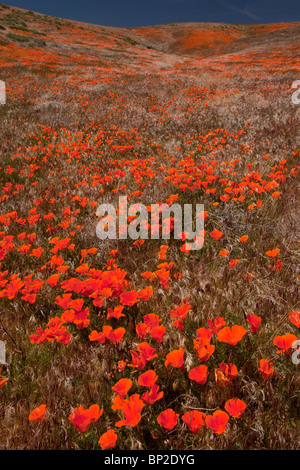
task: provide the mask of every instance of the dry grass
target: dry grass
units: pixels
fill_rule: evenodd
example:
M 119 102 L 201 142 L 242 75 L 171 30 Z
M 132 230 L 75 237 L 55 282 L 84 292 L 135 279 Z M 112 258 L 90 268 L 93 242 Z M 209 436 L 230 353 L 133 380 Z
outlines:
M 129 43 L 134 32 L 76 24 L 38 16 L 31 19 L 27 28 L 48 33 L 47 46 L 30 50 L 22 44 L 2 45 L 1 76 L 8 86 L 8 104 L 0 107 L 1 127 L 0 147 L 2 196 L 1 215 L 16 211 L 18 218 L 28 218 L 34 206 L 41 217 L 35 225 L 19 225 L 13 217 L 9 225 L 1 224 L 2 237 L 14 236 L 15 247 L 1 260 L 1 272 L 8 271 L 4 279 L 14 275 L 46 281 L 57 270 L 41 269 L 52 257 L 50 240 L 54 237 L 73 239 L 74 249 L 59 252 L 68 268 L 55 288 L 44 283 L 32 304 L 21 299 L 20 292 L 11 300 L 4 293 L 0 299 L 0 337 L 7 345 L 7 365 L 2 367 L 1 375 L 10 379 L 1 389 L 0 449 L 99 449 L 98 438 L 123 415 L 111 409 L 113 393 L 111 387 L 122 377 L 132 378 L 133 384 L 130 394 L 145 392 L 136 383 L 141 370 L 127 367 L 123 373 L 116 371 L 117 361 L 131 361 L 130 353 L 141 341 L 136 333 L 136 326 L 150 312 L 159 315 L 167 331 L 163 342 L 146 337 L 159 356 L 145 366 L 156 371 L 163 398 L 151 406 L 146 404 L 138 426 L 118 428 L 117 449 L 297 449 L 299 441 L 300 419 L 299 398 L 300 368 L 291 362 L 291 355 L 277 355 L 273 337 L 289 333 L 299 336 L 297 329 L 288 319 L 290 312 L 299 310 L 299 108 L 291 103 L 291 83 L 299 77 L 298 25 L 292 25 L 266 53 L 270 31 L 261 32 L 260 47 L 256 35 L 248 48 L 250 34 L 242 49 L 226 49 L 227 55 L 199 60 L 164 53 Z M 96 219 L 93 201 L 116 203 L 121 192 L 112 191 L 125 184 L 124 195 L 140 190 L 143 194 L 130 200 L 148 205 L 177 194 L 179 203 L 203 203 L 209 215 L 205 222 L 206 238 L 203 249 L 186 254 L 181 251 L 182 242 L 170 241 L 166 261 L 175 263 L 170 273 L 182 272 L 182 279 L 172 279 L 167 289 L 156 279 L 150 283 L 140 275 L 144 272 L 157 270 L 159 249 L 165 240 L 147 241 L 138 249 L 131 240 L 99 242 L 95 234 Z M 64 312 L 54 301 L 63 292 L 60 282 L 78 276 L 76 268 L 81 265 L 81 250 L 98 247 L 97 255 L 88 255 L 84 261 L 96 269 L 104 271 L 111 249 L 118 249 L 117 265 L 126 272 L 133 289 L 139 290 L 151 284 L 155 293 L 150 300 L 124 309 L 125 319 L 106 321 L 107 307 L 118 305 L 118 299 L 106 299 L 101 315 L 88 296 L 73 294 L 73 298 L 83 298 L 90 311 L 91 324 L 83 330 L 67 323 L 72 339 L 68 346 L 53 341 L 31 345 L 30 337 L 39 325 L 44 329 L 51 318 Z M 247 336 L 234 348 L 214 338 L 215 352 L 206 363 L 210 372 L 206 385 L 200 386 L 188 379 L 188 371 L 200 363 L 193 345 L 197 329 L 221 315 L 229 325 L 240 324 L 248 330 Z M 244 400 L 248 407 L 240 420 L 230 418 L 226 432 L 218 436 L 205 426 L 194 436 L 181 421 L 182 414 L 192 409 L 211 414 L 233 396 Z M 194 163 L 198 167 L 206 163 L 218 177 L 207 186 L 216 189 L 215 193 L 181 187 L 167 177 L 174 167 L 188 187 L 198 176 L 188 173 Z M 103 416 L 83 435 L 67 420 L 74 407 L 88 406 L 98 403 L 104 410 Z M 101 331 L 103 324 L 126 328 L 124 340 L 118 345 L 90 342 L 88 335 L 94 329 Z M 248 186 L 243 189 L 244 201 L 222 201 L 227 186 L 219 180 L 227 177 L 233 188 L 241 188 L 250 173 L 261 174 L 257 192 Z M 239 376 L 226 388 L 217 387 L 213 371 L 222 362 L 235 363 Z M 184 323 L 184 333 L 173 327 L 169 310 L 188 298 L 191 309 Z M 31 249 L 41 247 L 45 250 L 39 259 L 16 250 L 23 243 L 17 237 L 22 232 L 37 234 Z M 177 426 L 169 433 L 155 421 L 160 412 L 170 407 L 181 416 Z M 185 366 L 181 369 L 163 366 L 169 351 L 183 347 L 185 352 Z M 261 358 L 272 360 L 275 373 L 270 380 L 264 381 L 258 369 Z M 30 422 L 27 415 L 42 403 L 47 404 L 45 422 Z M 245 319 L 248 314 L 258 315 L 262 320 L 260 330 L 253 336 Z M 275 247 L 280 249 L 281 272 L 269 268 L 275 262 L 264 254 Z M 71 207 L 73 219 L 67 227 L 60 226 L 66 207 Z M 216 242 L 209 234 L 215 228 L 225 235 Z M 112 146 L 133 145 L 133 149 L 123 154 Z M 265 189 L 265 181 L 276 181 L 280 185 L 275 189 Z M 112 182 L 91 183 L 106 176 L 113 176 Z M 229 259 L 241 260 L 234 269 L 230 269 Z M 229 249 L 228 258 L 218 256 L 221 249 Z M 249 238 L 245 245 L 238 240 L 245 233 Z M 0 10 L 0 19 L 7 14 L 7 8 Z M 277 199 L 271 196 L 276 189 L 281 193 Z M 262 200 L 261 207 L 248 208 Z M 43 218 L 53 212 L 53 221 Z M 119 180 L 112 172 L 123 172 Z M 208 174 L 203 173 L 200 179 L 206 182 Z M 188 159 L 185 172 L 181 166 Z

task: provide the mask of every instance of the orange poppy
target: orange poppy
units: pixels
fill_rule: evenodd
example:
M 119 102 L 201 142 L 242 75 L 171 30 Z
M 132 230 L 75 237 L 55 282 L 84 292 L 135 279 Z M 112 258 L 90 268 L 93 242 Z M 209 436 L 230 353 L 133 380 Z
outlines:
M 40 422 L 44 421 L 45 418 L 46 406 L 44 403 L 37 408 L 32 411 L 29 415 L 29 421 L 40 421 Z
M 195 367 L 189 371 L 189 378 L 199 384 L 203 385 L 206 383 L 208 374 L 207 371 L 208 370 L 207 366 L 203 365 L 202 365 Z
M 266 359 L 261 359 L 260 362 L 260 366 L 258 369 L 261 373 L 263 378 L 265 381 L 269 379 L 273 374 L 274 373 L 274 369 L 271 367 L 273 363 L 270 360 Z
M 225 432 L 227 424 L 229 417 L 227 413 L 221 410 L 217 410 L 211 415 L 206 416 L 205 422 L 207 426 L 208 427 L 213 430 L 216 434 L 222 434 Z
M 184 361 L 184 352 L 183 348 L 178 349 L 180 350 L 174 350 L 167 354 L 165 363 L 163 364 L 167 367 L 170 364 L 172 367 L 179 368 L 183 367 Z
M 171 431 L 177 424 L 177 422 L 179 415 L 174 412 L 173 409 L 169 408 L 162 412 L 160 414 L 157 419 L 157 422 L 164 428 L 169 431 Z
M 259 328 L 259 327 L 261 323 L 261 318 L 253 314 L 249 314 L 248 316 L 247 314 L 247 322 L 248 322 L 252 333 L 255 334 Z
M 85 433 L 92 422 L 96 422 L 100 417 L 104 411 L 96 404 L 87 409 L 82 406 L 75 408 L 71 414 L 68 419 L 79 432 Z
M 149 370 L 139 376 L 138 383 L 139 385 L 148 387 L 152 387 L 156 381 L 157 381 L 158 377 L 154 370 Z
M 102 450 L 110 449 L 115 447 L 117 439 L 117 435 L 115 431 L 112 429 L 110 429 L 100 437 L 99 442 L 100 445 Z
M 133 383 L 131 379 L 123 378 L 122 377 L 112 388 L 112 390 L 116 393 L 122 398 L 124 398 L 127 394 L 131 387 L 132 387 Z
M 204 426 L 205 422 L 206 415 L 203 413 L 197 410 L 192 410 L 194 411 L 187 412 L 181 417 L 184 422 L 192 432 L 193 434 L 197 434 L 201 428 L 202 427 Z
M 231 328 L 227 326 L 220 330 L 217 336 L 217 338 L 220 342 L 224 342 L 234 346 L 240 341 L 247 332 L 247 330 L 241 326 L 239 325 L 235 325 L 231 327 Z
M 298 311 L 294 311 L 289 314 L 289 319 L 296 327 L 300 328 L 300 312 Z
M 244 412 L 247 406 L 245 402 L 237 398 L 232 398 L 234 399 L 227 400 L 225 404 L 225 410 L 232 416 L 236 418 L 240 418 Z
M 278 354 L 284 353 L 287 354 L 289 353 L 293 343 L 297 341 L 297 337 L 295 335 L 289 334 L 285 334 L 287 335 L 277 336 L 273 339 L 273 344 L 279 347 L 280 349 L 275 352 Z

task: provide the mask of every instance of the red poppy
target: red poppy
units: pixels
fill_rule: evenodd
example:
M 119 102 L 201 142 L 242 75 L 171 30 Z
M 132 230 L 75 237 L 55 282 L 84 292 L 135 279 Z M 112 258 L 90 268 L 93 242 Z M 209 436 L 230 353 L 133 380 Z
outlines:
M 208 370 L 207 366 L 203 365 L 201 365 L 196 367 L 195 367 L 189 371 L 189 378 L 197 383 L 202 385 L 206 383 L 207 377 L 208 375 L 207 370 Z
M 221 386 L 228 386 L 231 381 L 236 377 L 238 373 L 237 369 L 235 365 L 230 363 L 220 363 L 219 365 L 220 369 L 215 369 L 215 376 L 217 384 Z
M 115 431 L 112 429 L 110 429 L 100 437 L 99 442 L 100 445 L 102 450 L 110 449 L 115 447 L 117 439 L 117 435 Z
M 137 291 L 133 290 L 134 291 L 130 291 L 122 293 L 120 297 L 120 302 L 122 305 L 131 306 L 135 305 L 139 300 L 139 294 Z
M 249 314 L 248 316 L 247 314 L 247 322 L 248 322 L 252 333 L 255 334 L 259 328 L 259 327 L 261 323 L 261 318 L 253 314 Z
M 289 334 L 285 334 L 287 335 L 277 336 L 273 339 L 273 344 L 279 347 L 280 349 L 276 351 L 277 354 L 286 353 L 284 354 L 289 354 L 291 348 L 294 341 L 297 341 L 297 337 L 295 335 Z
M 117 427 L 127 426 L 134 427 L 140 422 L 141 418 L 141 412 L 145 405 L 141 399 L 139 394 L 135 394 L 130 396 L 129 400 L 119 400 L 119 404 L 117 406 L 114 399 L 114 409 L 119 409 L 124 413 L 125 419 L 119 421 L 114 425 Z
M 177 422 L 179 415 L 174 413 L 173 409 L 169 408 L 162 412 L 160 414 L 157 419 L 157 422 L 163 427 L 167 430 L 170 431 L 177 425 Z
M 217 410 L 211 415 L 206 416 L 205 422 L 207 426 L 211 429 L 217 434 L 222 434 L 225 432 L 227 424 L 229 417 L 227 413 L 221 410 Z
M 31 421 L 40 421 L 40 422 L 44 421 L 45 418 L 46 406 L 44 403 L 37 408 L 32 411 L 29 415 L 29 418 L 27 418 Z
M 269 257 L 276 257 L 280 251 L 280 249 L 276 248 L 275 249 L 267 251 L 266 254 Z
M 266 359 L 261 359 L 260 362 L 260 366 L 258 369 L 261 373 L 263 377 L 264 380 L 268 380 L 273 374 L 274 373 L 274 369 L 271 367 L 273 363 L 270 360 Z
M 139 376 L 138 383 L 139 385 L 148 387 L 152 387 L 156 381 L 157 381 L 158 377 L 154 370 L 149 370 Z
M 125 397 L 132 386 L 133 383 L 131 379 L 123 378 L 124 379 L 120 379 L 112 388 L 112 390 L 116 393 L 122 398 L 124 398 Z
M 294 311 L 289 314 L 289 319 L 293 324 L 299 328 L 300 328 L 300 312 L 298 311 Z
M 153 404 L 158 400 L 162 398 L 164 394 L 163 390 L 159 392 L 159 386 L 155 384 L 151 387 L 151 388 L 149 392 L 145 392 L 142 396 L 142 400 L 148 404 L 152 405 Z
M 216 241 L 220 239 L 223 235 L 223 232 L 222 232 L 218 230 L 212 230 L 214 231 L 210 232 L 211 237 L 215 239 L 213 240 L 217 240 Z
M 220 342 L 224 342 L 234 346 L 240 341 L 247 332 L 246 329 L 241 326 L 237 325 L 235 325 L 231 327 L 231 328 L 227 326 L 220 330 L 217 336 L 217 338 Z
M 236 418 L 240 418 L 244 412 L 247 406 L 245 402 L 237 398 L 232 398 L 234 399 L 227 400 L 225 404 L 225 410 L 232 416 Z
M 69 417 L 69 421 L 73 424 L 76 429 L 82 433 L 86 432 L 91 423 L 91 422 L 95 422 L 99 419 L 103 412 L 103 409 L 100 409 L 98 405 L 96 404 L 87 409 L 82 406 L 75 408 Z
M 179 368 L 183 367 L 184 361 L 184 352 L 183 348 L 178 349 L 180 350 L 174 350 L 167 354 L 165 363 L 163 364 L 167 367 L 170 364 L 172 367 Z
M 187 412 L 181 417 L 184 422 L 192 432 L 193 433 L 195 434 L 199 432 L 200 428 L 204 426 L 205 422 L 206 415 L 203 413 L 197 410 L 192 410 L 194 411 Z
M 212 333 L 216 335 L 226 324 L 226 321 L 221 317 L 216 317 L 213 321 L 209 319 L 207 321 L 209 328 Z

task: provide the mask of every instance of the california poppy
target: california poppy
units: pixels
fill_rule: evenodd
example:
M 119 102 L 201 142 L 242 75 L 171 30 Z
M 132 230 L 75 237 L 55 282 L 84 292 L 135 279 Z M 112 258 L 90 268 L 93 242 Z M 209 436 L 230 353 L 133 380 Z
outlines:
M 255 334 L 259 328 L 259 327 L 261 323 L 261 318 L 253 314 L 249 314 L 248 316 L 247 314 L 247 322 L 248 322 L 252 333 Z
M 157 380 L 159 378 L 154 370 L 149 370 L 139 376 L 138 383 L 140 385 L 148 387 L 152 387 Z
M 29 421 L 40 421 L 40 422 L 44 421 L 45 418 L 46 406 L 47 405 L 43 404 L 36 408 L 29 414 Z
M 157 419 L 157 422 L 163 427 L 167 430 L 170 431 L 177 425 L 177 420 L 180 414 L 176 414 L 173 410 L 174 409 L 169 408 L 162 412 L 160 414 Z
M 181 417 L 184 422 L 192 432 L 193 433 L 195 434 L 199 432 L 200 428 L 204 426 L 205 422 L 206 415 L 203 413 L 197 410 L 192 410 L 194 411 L 187 412 Z
M 273 374 L 274 373 L 274 369 L 271 367 L 273 363 L 270 360 L 266 359 L 261 359 L 260 362 L 260 366 L 258 370 L 260 371 L 262 375 L 264 380 L 268 380 Z
M 131 379 L 123 378 L 122 377 L 112 388 L 112 390 L 116 393 L 122 398 L 124 398 L 127 394 L 133 383 Z
M 208 370 L 207 366 L 203 365 L 202 365 L 195 367 L 189 371 L 189 378 L 197 383 L 202 385 L 206 383 L 207 377 L 207 370 Z
M 245 410 L 247 406 L 245 402 L 237 398 L 232 398 L 234 399 L 227 400 L 225 404 L 225 410 L 232 416 L 236 418 L 240 418 Z
M 69 417 L 69 421 L 73 424 L 76 429 L 82 433 L 86 432 L 88 428 L 92 422 L 96 422 L 100 417 L 104 411 L 96 404 L 87 409 L 82 406 L 75 408 Z
M 110 449 L 115 447 L 117 439 L 117 435 L 115 431 L 112 429 L 110 429 L 100 437 L 99 442 L 100 445 L 102 450 Z
M 222 434 L 225 432 L 227 424 L 229 417 L 227 413 L 221 410 L 218 410 L 213 413 L 213 415 L 207 415 L 205 421 L 206 425 L 211 429 L 217 434 Z
M 231 327 L 231 328 L 227 326 L 220 330 L 217 336 L 217 338 L 220 342 L 224 342 L 234 346 L 240 341 L 247 332 L 246 329 L 239 325 L 235 325 Z
M 295 335 L 289 334 L 285 334 L 287 335 L 277 336 L 273 339 L 273 344 L 279 347 L 280 349 L 275 352 L 278 354 L 284 353 L 287 354 L 289 353 L 291 348 L 294 341 L 297 341 L 297 337 Z
M 300 312 L 298 311 L 294 311 L 289 314 L 289 319 L 296 327 L 300 328 Z
M 184 362 L 184 352 L 183 348 L 178 349 L 180 350 L 174 350 L 167 354 L 165 363 L 163 364 L 167 367 L 170 363 L 171 366 L 176 368 L 180 368 L 183 366 Z

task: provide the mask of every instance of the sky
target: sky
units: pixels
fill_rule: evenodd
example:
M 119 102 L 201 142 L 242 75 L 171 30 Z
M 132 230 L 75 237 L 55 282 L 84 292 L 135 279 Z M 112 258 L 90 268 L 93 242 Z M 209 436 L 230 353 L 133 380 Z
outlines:
M 131 27 L 183 22 L 209 22 L 241 24 L 274 23 L 281 22 L 300 21 L 300 0 L 216 0 L 41 0 L 1 0 L 5 4 L 54 16 L 107 26 Z

